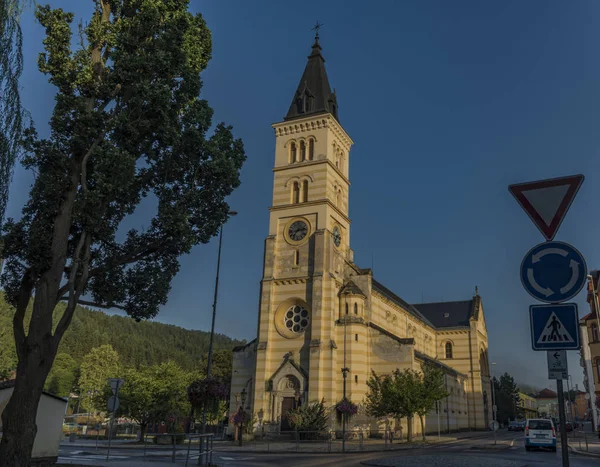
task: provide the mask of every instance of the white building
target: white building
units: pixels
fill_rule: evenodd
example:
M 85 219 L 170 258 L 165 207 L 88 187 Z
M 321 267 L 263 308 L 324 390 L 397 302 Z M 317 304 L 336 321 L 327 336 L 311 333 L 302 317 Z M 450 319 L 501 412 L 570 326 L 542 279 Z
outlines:
M 41 462 L 56 462 L 58 458 L 59 448 L 62 435 L 62 425 L 67 406 L 67 400 L 51 394 L 44 392 L 41 397 L 36 418 L 37 429 L 37 433 L 32 452 L 32 461 Z M 8 380 L 10 381 L 0 382 L 0 416 L 8 403 L 13 391 L 15 380 Z M 2 422 L 0 418 L 0 434 L 2 430 Z

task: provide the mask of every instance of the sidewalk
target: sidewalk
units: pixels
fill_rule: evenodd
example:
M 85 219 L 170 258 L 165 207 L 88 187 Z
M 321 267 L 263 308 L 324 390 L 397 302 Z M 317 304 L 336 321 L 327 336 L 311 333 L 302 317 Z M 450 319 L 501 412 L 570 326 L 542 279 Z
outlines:
M 596 457 L 600 458 L 600 440 L 596 433 L 587 432 L 585 437 L 577 437 L 569 438 L 568 444 L 571 451 L 577 454 L 585 456 Z M 587 440 L 587 447 L 586 444 L 586 438 Z

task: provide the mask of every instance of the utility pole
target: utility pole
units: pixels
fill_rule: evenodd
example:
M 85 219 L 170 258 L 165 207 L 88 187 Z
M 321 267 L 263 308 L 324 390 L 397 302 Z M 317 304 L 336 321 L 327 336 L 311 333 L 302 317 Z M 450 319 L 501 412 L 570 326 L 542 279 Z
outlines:
M 561 447 L 562 461 L 563 467 L 569 467 L 568 441 L 566 429 L 565 401 L 564 400 L 563 383 L 562 379 L 557 379 L 557 386 L 559 410 L 560 437 L 561 441 Z

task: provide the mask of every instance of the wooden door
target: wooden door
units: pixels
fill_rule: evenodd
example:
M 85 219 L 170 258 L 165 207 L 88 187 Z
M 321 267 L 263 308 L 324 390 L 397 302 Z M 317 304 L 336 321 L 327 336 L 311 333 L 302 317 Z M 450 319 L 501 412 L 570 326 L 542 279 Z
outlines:
M 281 411 L 281 431 L 291 431 L 292 428 L 289 422 L 288 415 L 289 411 L 293 409 L 295 405 L 295 397 L 283 397 Z

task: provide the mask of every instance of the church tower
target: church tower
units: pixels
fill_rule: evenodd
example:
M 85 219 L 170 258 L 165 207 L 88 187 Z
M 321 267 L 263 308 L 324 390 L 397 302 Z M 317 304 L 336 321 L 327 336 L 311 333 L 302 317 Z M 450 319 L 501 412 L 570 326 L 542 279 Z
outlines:
M 330 87 L 318 34 L 284 120 L 273 125 L 276 139 L 273 194 L 270 216 L 269 234 L 265 243 L 264 271 L 261 283 L 260 308 L 252 408 L 255 413 L 261 413 L 265 421 L 278 421 L 290 409 L 298 405 L 333 397 L 333 372 L 339 373 L 337 365 L 333 368 L 331 353 L 334 343 L 335 321 L 338 317 L 336 275 L 341 277 L 345 260 L 352 260 L 352 252 L 349 247 L 350 221 L 348 217 L 349 169 L 349 153 L 352 141 L 339 122 L 337 97 Z
M 445 430 L 485 429 L 490 418 L 487 334 L 480 296 L 458 302 L 412 305 L 374 279 L 371 269 L 361 269 L 355 263 L 350 245 L 349 192 L 349 155 L 352 141 L 340 123 L 337 98 L 329 83 L 317 34 L 301 78 L 283 121 L 273 124 L 275 136 L 275 158 L 273 172 L 273 199 L 270 207 L 269 230 L 265 241 L 263 272 L 260 289 L 257 339 L 234 349 L 229 416 L 242 409 L 255 415 L 260 430 L 277 432 L 291 430 L 287 414 L 293 408 L 323 400 L 330 413 L 331 429 L 337 429 L 334 405 L 346 397 L 362 409 L 368 389 L 367 381 L 372 371 L 382 375 L 405 369 L 421 371 L 427 363 L 443 369 L 448 396 L 444 401 Z M 385 429 L 378 419 L 372 419 L 360 409 L 353 423 L 368 424 L 375 430 Z M 431 431 L 439 419 L 433 410 L 425 419 L 425 431 Z

